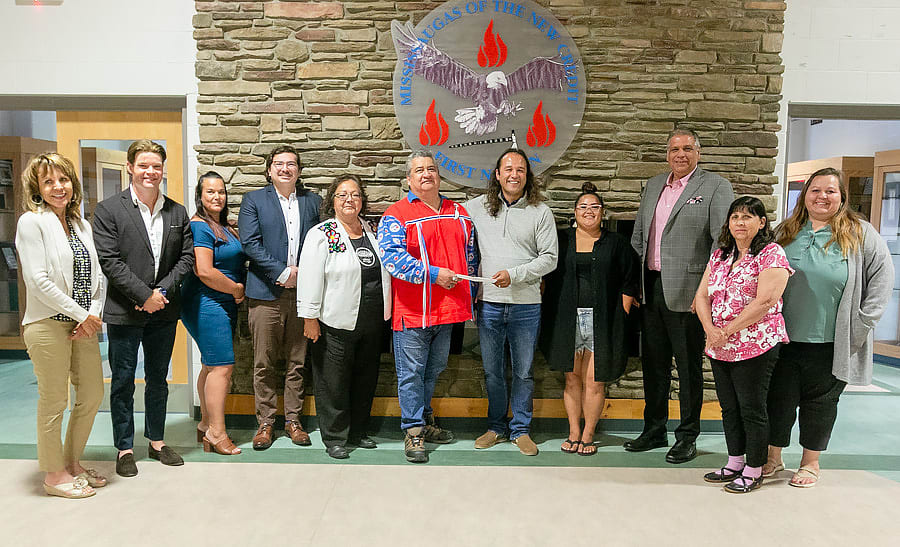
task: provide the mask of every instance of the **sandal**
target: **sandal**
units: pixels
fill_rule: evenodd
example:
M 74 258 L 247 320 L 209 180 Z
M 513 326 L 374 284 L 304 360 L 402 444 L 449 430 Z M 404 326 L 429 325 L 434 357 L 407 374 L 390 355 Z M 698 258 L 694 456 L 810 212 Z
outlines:
M 203 429 L 198 425 L 196 429 L 196 432 L 197 442 L 201 444 L 208 428 L 207 429 Z
M 784 470 L 785 468 L 783 461 L 776 462 L 768 461 L 763 465 L 762 471 L 762 475 L 765 479 L 773 476 L 779 472 Z
M 582 442 L 579 440 L 572 440 L 567 438 L 563 443 L 561 447 L 561 451 L 565 453 L 571 454 L 579 452 L 579 446 Z M 568 448 L 565 446 L 568 442 Z
M 581 441 L 580 443 L 581 445 L 577 453 L 582 456 L 592 456 L 597 453 L 597 449 L 596 445 L 592 442 L 585 442 Z
M 214 452 L 221 455 L 236 455 L 241 453 L 241 449 L 236 446 L 230 438 L 226 434 L 225 438 L 216 443 L 212 442 L 209 438 L 204 435 L 203 440 L 202 439 L 204 452 Z
M 725 467 L 721 467 L 718 471 L 709 472 L 704 475 L 704 481 L 712 483 L 716 483 L 731 482 L 741 476 L 742 470 L 736 470 Z
M 818 473 L 808 466 L 801 466 L 791 479 L 789 483 L 792 486 L 800 488 L 810 488 L 816 485 L 819 478 Z M 812 482 L 804 483 L 795 482 L 796 480 L 802 478 L 809 478 L 813 479 Z
M 48 495 L 72 499 L 81 499 L 93 496 L 96 492 L 88 483 L 86 478 L 78 476 L 73 482 L 63 483 L 55 485 L 49 485 L 44 482 L 43 487 L 45 491 Z
M 755 478 L 746 477 L 742 475 L 737 478 L 733 481 L 727 484 L 724 488 L 727 493 L 737 493 L 739 494 L 752 492 L 760 487 L 764 479 L 762 476 Z
M 75 478 L 83 477 L 92 488 L 100 488 L 106 486 L 108 483 L 108 479 L 105 477 L 99 474 L 96 470 L 92 469 L 84 468 L 86 469 Z

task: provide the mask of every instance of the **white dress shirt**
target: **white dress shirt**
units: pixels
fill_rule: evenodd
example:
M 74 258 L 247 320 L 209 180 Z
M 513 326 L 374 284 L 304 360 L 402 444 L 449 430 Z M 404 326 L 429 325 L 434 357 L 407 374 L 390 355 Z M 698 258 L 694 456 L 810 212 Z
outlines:
M 296 266 L 298 262 L 298 253 L 300 234 L 300 222 L 299 205 L 295 191 L 287 197 L 282 196 L 276 189 L 276 194 L 279 200 L 283 214 L 288 237 L 287 262 L 287 266 L 277 279 L 277 283 L 285 283 L 290 274 L 290 266 Z
M 134 190 L 133 186 L 130 186 L 131 197 L 134 204 L 138 207 L 148 235 L 154 260 L 154 279 L 158 274 L 160 260 L 164 226 L 163 220 L 161 214 L 165 198 L 162 192 L 158 192 L 158 197 L 151 212 L 150 208 L 140 200 Z

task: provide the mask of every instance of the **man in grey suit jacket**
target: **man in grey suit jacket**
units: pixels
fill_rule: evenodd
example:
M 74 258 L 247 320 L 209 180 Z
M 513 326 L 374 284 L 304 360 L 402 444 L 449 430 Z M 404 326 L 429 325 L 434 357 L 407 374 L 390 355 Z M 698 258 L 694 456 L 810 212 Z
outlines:
M 642 362 L 645 403 L 643 432 L 639 437 L 624 444 L 626 450 L 636 452 L 667 446 L 666 426 L 673 354 L 678 372 L 681 422 L 675 431 L 676 442 L 666 455 L 668 463 L 684 463 L 696 457 L 695 441 L 700 431 L 700 414 L 702 403 L 702 352 L 705 344 L 702 326 L 692 311 L 693 298 L 722 227 L 729 207 L 734 198 L 732 186 L 726 179 L 697 167 L 700 156 L 700 142 L 694 131 L 678 129 L 670 134 L 667 145 L 667 159 L 672 172 L 653 177 L 647 182 L 637 215 L 631 243 L 643 262 Z

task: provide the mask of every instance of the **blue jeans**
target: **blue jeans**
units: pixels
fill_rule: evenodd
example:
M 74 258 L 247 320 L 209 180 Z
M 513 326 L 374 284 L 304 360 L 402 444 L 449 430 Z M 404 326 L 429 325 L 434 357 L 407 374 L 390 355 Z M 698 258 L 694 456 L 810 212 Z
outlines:
M 133 448 L 134 427 L 133 406 L 138 350 L 139 345 L 143 345 L 144 353 L 145 388 L 144 394 L 145 410 L 145 437 L 152 441 L 162 441 L 164 435 L 168 390 L 167 377 L 176 333 L 177 321 L 156 321 L 152 320 L 144 326 L 119 325 L 107 324 L 109 361 L 112 375 L 110 389 L 110 411 L 113 429 L 114 443 L 117 449 L 124 450 Z
M 532 365 L 541 316 L 541 304 L 503 304 L 483 302 L 479 305 L 477 321 L 488 399 L 488 429 L 502 435 L 507 431 L 507 408 L 512 408 L 512 420 L 508 423 L 509 437 L 513 439 L 529 433 L 533 409 L 533 395 L 534 385 Z M 511 395 L 507 400 L 506 368 L 507 355 L 509 355 L 512 368 Z M 505 350 L 508 342 L 509 353 Z
M 438 376 L 446 367 L 449 354 L 452 324 L 446 324 L 420 328 L 405 328 L 401 331 L 393 331 L 393 346 L 398 385 L 398 398 L 401 411 L 401 429 L 406 430 L 413 427 L 425 426 L 424 415 L 432 413 L 431 402 Z

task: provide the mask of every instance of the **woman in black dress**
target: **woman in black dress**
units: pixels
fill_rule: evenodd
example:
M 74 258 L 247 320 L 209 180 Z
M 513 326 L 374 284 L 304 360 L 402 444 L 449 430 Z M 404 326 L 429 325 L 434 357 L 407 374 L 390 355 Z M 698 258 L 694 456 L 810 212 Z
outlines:
M 639 259 L 626 238 L 602 228 L 603 200 L 592 183 L 586 182 L 575 204 L 575 227 L 559 231 L 559 267 L 545 278 L 542 312 L 542 324 L 539 345 L 552 369 L 566 372 L 566 383 L 563 397 L 569 424 L 569 435 L 560 448 L 564 452 L 588 456 L 596 453 L 593 436 L 604 406 L 606 383 L 618 379 L 624 371 L 628 355 L 626 343 L 626 321 L 639 289 Z M 581 416 L 585 424 L 581 428 Z

